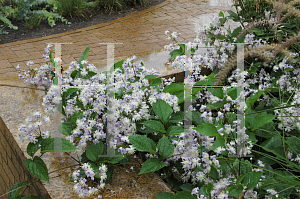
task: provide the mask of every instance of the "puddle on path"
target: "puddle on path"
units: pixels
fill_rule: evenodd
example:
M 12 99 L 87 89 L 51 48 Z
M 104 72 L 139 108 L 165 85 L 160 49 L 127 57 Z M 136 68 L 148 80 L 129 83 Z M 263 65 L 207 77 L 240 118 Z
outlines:
M 197 32 L 201 27 L 201 30 L 204 26 L 209 27 L 210 23 L 212 23 L 217 16 L 218 18 L 219 12 L 214 12 L 216 13 L 212 13 L 200 15 L 196 18 L 198 19 L 193 19 L 194 27 L 194 31 Z M 236 28 L 240 26 L 240 24 L 241 23 L 237 22 L 232 21 L 234 20 L 228 19 L 224 26 L 223 28 L 222 26 L 222 32 L 225 32 L 227 35 L 227 30 L 230 25 L 230 27 L 231 32 Z M 228 12 L 225 10 L 232 10 L 230 9 L 225 9 L 223 10 L 222 10 L 225 16 L 225 17 L 229 16 Z
M 178 1 L 185 1 L 192 2 L 198 5 L 203 5 L 203 4 L 207 5 L 211 7 L 222 7 L 227 6 L 229 7 L 235 3 L 231 0 L 175 0 Z
M 234 2 L 230 0 L 209 0 L 208 2 L 209 6 L 219 6 L 221 7 L 226 6 L 230 6 L 234 4 Z

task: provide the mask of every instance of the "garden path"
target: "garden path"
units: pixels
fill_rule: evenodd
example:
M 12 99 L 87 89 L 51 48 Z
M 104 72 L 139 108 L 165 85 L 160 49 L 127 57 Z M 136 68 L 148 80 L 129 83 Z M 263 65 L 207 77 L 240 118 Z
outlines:
M 107 46 L 98 43 L 124 43 L 121 45 L 115 45 L 114 55 L 117 62 L 122 58 L 132 56 L 141 53 L 147 53 L 163 49 L 164 46 L 170 43 L 166 38 L 165 31 L 168 30 L 172 33 L 173 31 L 181 33 L 178 42 L 184 42 L 193 41 L 196 37 L 198 29 L 211 21 L 217 15 L 220 10 L 225 11 L 232 8 L 230 6 L 233 2 L 226 0 L 211 0 L 207 1 L 189 0 L 167 0 L 167 1 L 145 10 L 116 20 L 69 32 L 33 39 L 4 44 L 0 44 L 0 78 L 17 77 L 18 73 L 14 68 L 19 64 L 21 69 L 29 70 L 26 65 L 28 61 L 34 62 L 34 68 L 38 68 L 46 62 L 42 57 L 46 43 L 55 42 L 61 43 L 65 42 L 74 44 L 68 45 L 62 45 L 62 55 L 63 67 L 66 67 L 72 61 L 78 60 L 87 46 L 91 47 L 88 58 L 89 63 L 93 63 L 98 69 L 101 61 L 106 64 L 106 59 L 107 55 L 106 50 Z

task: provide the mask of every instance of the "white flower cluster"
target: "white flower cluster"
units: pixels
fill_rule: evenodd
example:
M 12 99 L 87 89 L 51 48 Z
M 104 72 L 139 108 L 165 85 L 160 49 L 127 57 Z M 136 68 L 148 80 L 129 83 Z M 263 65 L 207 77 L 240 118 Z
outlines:
M 86 177 L 90 177 L 93 181 L 96 175 L 100 176 L 100 183 L 101 184 L 97 185 L 97 188 L 93 187 L 89 187 L 86 183 L 87 182 L 87 178 L 80 177 L 80 170 L 77 170 L 73 172 L 72 177 L 74 180 L 75 184 L 73 190 L 77 193 L 80 198 L 89 197 L 98 193 L 100 189 L 103 189 L 105 185 L 104 181 L 107 177 L 107 173 L 106 175 L 107 170 L 107 166 L 104 164 L 103 164 L 99 167 L 99 171 L 94 171 L 90 164 L 86 163 L 85 163 L 81 166 L 85 173 Z
M 25 140 L 29 140 L 30 142 L 35 144 L 38 140 L 37 137 L 41 136 L 43 140 L 44 139 L 49 138 L 51 133 L 48 131 L 44 132 L 37 132 L 38 129 L 40 131 L 40 127 L 42 126 L 42 121 L 46 124 L 50 122 L 50 118 L 47 116 L 42 117 L 42 114 L 39 112 L 35 112 L 31 118 L 31 116 L 26 119 L 26 124 L 22 124 L 19 128 L 18 130 L 18 134 L 17 139 L 20 141 L 24 142 L 24 138 Z

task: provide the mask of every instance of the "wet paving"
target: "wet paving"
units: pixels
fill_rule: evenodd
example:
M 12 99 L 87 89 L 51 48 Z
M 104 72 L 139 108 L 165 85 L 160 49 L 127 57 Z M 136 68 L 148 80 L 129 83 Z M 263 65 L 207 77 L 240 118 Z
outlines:
M 65 41 L 75 43 L 72 45 L 65 45 L 62 50 L 63 56 L 63 65 L 65 68 L 70 61 L 78 60 L 85 48 L 90 45 L 91 49 L 88 59 L 92 63 L 101 71 L 106 70 L 106 46 L 102 46 L 95 44 L 101 40 L 104 42 L 122 42 L 124 45 L 116 45 L 115 50 L 115 62 L 137 55 L 136 63 L 143 62 L 146 68 L 153 68 L 159 71 L 162 76 L 180 72 L 166 65 L 170 57 L 169 52 L 163 50 L 164 45 L 171 44 L 166 39 L 164 32 L 168 29 L 171 33 L 174 31 L 181 33 L 179 42 L 185 42 L 192 41 L 196 38 L 197 30 L 212 21 L 215 16 L 218 16 L 219 10 L 235 9 L 230 7 L 231 2 L 226 0 L 223 1 L 219 0 L 199 1 L 195 0 L 169 0 L 153 8 L 137 13 L 123 19 L 116 20 L 104 26 L 101 25 L 78 30 L 71 33 L 65 33 L 58 36 L 51 36 L 40 39 L 17 42 L 9 44 L 0 45 L 0 115 L 15 138 L 17 134 L 18 128 L 21 124 L 25 123 L 25 119 L 37 111 L 44 113 L 42 105 L 42 98 L 45 94 L 43 87 L 35 88 L 25 84 L 17 77 L 18 73 L 12 68 L 20 64 L 21 69 L 27 69 L 26 63 L 30 60 L 38 64 L 33 66 L 35 68 L 46 63 L 42 57 L 45 42 L 60 42 Z M 126 171 L 129 165 L 124 168 L 121 167 L 117 169 L 119 173 L 114 176 L 114 180 L 104 191 L 103 195 L 112 198 L 155 198 L 153 194 L 154 190 L 167 191 L 168 187 L 154 176 L 147 175 L 137 176 L 137 170 L 130 176 Z M 71 171 L 61 172 L 61 177 L 55 178 L 50 180 L 51 184 L 43 183 L 52 198 L 78 198 L 73 191 L 73 184 L 66 181 Z M 73 159 L 58 156 L 51 153 L 46 153 L 43 158 L 48 168 L 50 168 L 49 172 L 65 164 L 75 163 Z M 42 127 L 42 131 L 50 130 L 54 134 L 58 134 L 57 128 L 58 126 L 53 117 L 51 123 Z M 24 143 L 17 141 L 21 149 L 27 157 L 26 148 L 28 142 Z M 124 181 L 118 185 L 117 176 L 122 177 Z M 236 23 L 231 23 L 231 30 L 238 26 Z M 205 52 L 205 48 L 198 51 Z M 113 196 L 111 190 L 116 191 Z M 224 12 L 226 17 L 229 14 Z M 132 194 L 127 196 L 123 194 Z M 156 188 L 153 184 L 157 184 Z M 119 188 L 123 187 L 123 191 Z

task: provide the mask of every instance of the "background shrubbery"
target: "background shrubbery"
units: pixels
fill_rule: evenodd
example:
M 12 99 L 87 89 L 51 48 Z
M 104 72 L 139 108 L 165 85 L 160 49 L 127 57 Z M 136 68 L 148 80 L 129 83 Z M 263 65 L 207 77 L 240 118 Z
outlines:
M 13 25 L 11 21 L 13 20 L 18 21 L 22 21 L 28 29 L 32 29 L 38 27 L 41 21 L 47 20 L 49 25 L 52 27 L 55 26 L 55 22 L 58 20 L 68 23 L 68 21 L 63 17 L 86 17 L 86 12 L 92 9 L 98 9 L 105 10 L 105 13 L 128 9 L 131 7 L 144 7 L 149 5 L 150 1 L 151 0 L 86 0 L 0 0 L 0 21 L 4 22 L 4 25 L 1 25 L 0 30 L 0 34 L 7 34 L 6 32 L 2 32 L 3 28 L 8 26 L 13 29 L 17 31 L 18 27 Z

